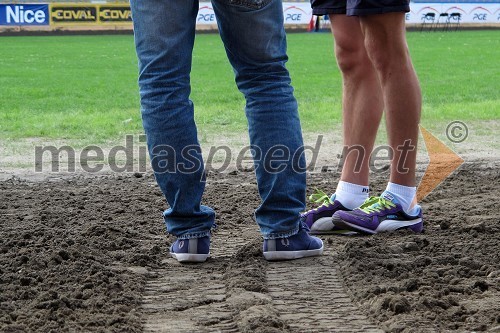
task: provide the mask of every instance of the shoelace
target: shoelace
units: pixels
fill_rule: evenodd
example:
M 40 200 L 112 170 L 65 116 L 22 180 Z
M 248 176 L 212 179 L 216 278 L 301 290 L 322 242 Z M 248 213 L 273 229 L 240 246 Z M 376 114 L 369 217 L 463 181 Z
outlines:
M 309 196 L 309 200 L 314 203 L 319 204 L 321 204 L 321 206 L 331 204 L 329 195 L 324 192 L 324 191 L 317 189 L 315 189 L 315 193 L 314 193 Z
M 311 194 L 308 199 L 313 203 L 317 204 L 321 204 L 319 206 L 315 208 L 304 213 L 304 215 L 307 215 L 312 212 L 316 212 L 319 208 L 323 206 L 327 206 L 331 203 L 329 195 L 327 194 L 323 191 L 318 189 L 315 189 L 315 193 Z
M 381 197 L 369 197 L 359 208 L 359 209 L 366 213 L 379 212 L 382 210 L 392 208 L 397 206 L 392 202 Z

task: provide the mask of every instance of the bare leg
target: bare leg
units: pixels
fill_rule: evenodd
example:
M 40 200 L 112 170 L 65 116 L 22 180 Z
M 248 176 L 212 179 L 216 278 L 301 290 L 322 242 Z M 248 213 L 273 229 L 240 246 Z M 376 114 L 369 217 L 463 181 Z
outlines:
M 393 148 L 394 156 L 391 165 L 391 182 L 407 186 L 415 186 L 416 148 L 418 136 L 421 107 L 421 93 L 419 83 L 414 69 L 411 60 L 406 41 L 404 13 L 388 13 L 360 17 L 361 28 L 364 34 L 365 46 L 369 56 L 378 74 L 382 89 L 386 108 L 386 116 L 389 144 Z
M 343 141 L 344 147 L 363 147 L 364 156 L 358 156 L 359 149 L 352 149 L 345 157 L 341 180 L 360 185 L 368 185 L 369 177 L 369 158 L 373 148 L 384 106 L 382 92 L 376 71 L 365 49 L 364 38 L 358 17 L 350 17 L 343 15 L 330 15 L 335 43 L 335 50 L 337 62 L 343 76 Z

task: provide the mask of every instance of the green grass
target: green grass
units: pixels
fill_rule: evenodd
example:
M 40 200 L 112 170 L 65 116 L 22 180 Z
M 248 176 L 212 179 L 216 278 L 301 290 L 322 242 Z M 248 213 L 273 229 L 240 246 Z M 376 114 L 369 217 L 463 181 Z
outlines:
M 136 61 L 132 36 L 66 36 L 62 37 L 0 37 L 0 140 L 24 138 L 73 139 L 98 142 L 116 139 L 127 133 L 137 133 L 142 131 L 139 108 Z M 424 97 L 424 108 L 422 119 L 423 125 L 448 120 L 489 120 L 500 119 L 500 87 L 499 83 L 500 31 L 464 31 L 453 33 L 408 33 L 408 39 L 415 66 L 421 81 Z M 339 123 L 341 103 L 341 79 L 333 55 L 332 41 L 329 33 L 315 34 L 289 34 L 289 67 L 299 103 L 304 131 L 325 130 Z M 231 132 L 242 131 L 247 127 L 243 111 L 244 101 L 234 84 L 234 80 L 219 35 L 197 35 L 193 64 L 192 86 L 197 120 L 202 133 L 224 129 Z

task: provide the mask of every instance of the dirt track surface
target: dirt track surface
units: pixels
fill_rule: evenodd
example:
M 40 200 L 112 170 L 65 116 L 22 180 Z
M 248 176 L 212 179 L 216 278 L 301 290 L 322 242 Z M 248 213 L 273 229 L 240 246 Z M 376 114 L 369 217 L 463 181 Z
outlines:
M 160 220 L 164 202 L 151 174 L 141 177 L 129 175 L 52 179 L 42 182 L 31 182 L 13 179 L 0 183 L 0 332 L 83 332 L 100 331 L 123 332 L 325 332 L 427 332 L 500 331 L 500 211 L 498 204 L 500 193 L 500 171 L 498 167 L 467 164 L 423 201 L 426 232 L 420 235 L 405 232 L 367 237 L 323 237 L 326 247 L 325 256 L 281 263 L 267 263 L 260 254 L 261 241 L 252 214 L 259 201 L 253 173 L 210 174 L 204 201 L 218 211 L 217 228 L 213 236 L 212 257 L 207 263 L 199 265 L 181 265 L 168 257 L 169 239 Z M 309 175 L 309 189 L 318 187 L 330 192 L 335 188 L 337 177 L 327 172 Z M 375 175 L 372 184 L 373 194 L 385 187 L 385 175 Z

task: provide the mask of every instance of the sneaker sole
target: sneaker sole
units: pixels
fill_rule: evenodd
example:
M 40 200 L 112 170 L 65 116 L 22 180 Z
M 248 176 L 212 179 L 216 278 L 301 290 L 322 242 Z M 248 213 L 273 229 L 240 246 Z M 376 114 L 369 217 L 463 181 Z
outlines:
M 388 232 L 395 231 L 401 229 L 409 229 L 417 233 L 421 232 L 423 228 L 423 222 L 422 218 L 407 221 L 391 220 L 386 220 L 380 223 L 377 229 L 373 230 L 359 226 L 355 224 L 339 219 L 335 222 L 338 227 L 346 228 L 350 230 L 355 231 L 361 232 L 367 234 L 375 234 L 383 232 Z
M 205 262 L 210 255 L 211 254 L 199 254 L 179 253 L 171 253 L 171 256 L 180 262 Z
M 266 260 L 271 261 L 275 261 L 290 260 L 302 258 L 306 257 L 317 256 L 322 255 L 323 251 L 323 246 L 319 249 L 312 250 L 290 251 L 274 251 L 264 252 L 263 254 Z
M 352 235 L 357 233 L 350 230 L 342 230 L 338 229 L 332 221 L 332 217 L 325 217 L 317 220 L 313 223 L 310 229 L 310 234 L 317 235 Z
M 335 235 L 350 236 L 358 234 L 356 231 L 346 229 L 344 230 L 339 230 L 321 231 L 322 230 L 318 231 L 311 230 L 309 233 L 309 234 L 314 235 Z

